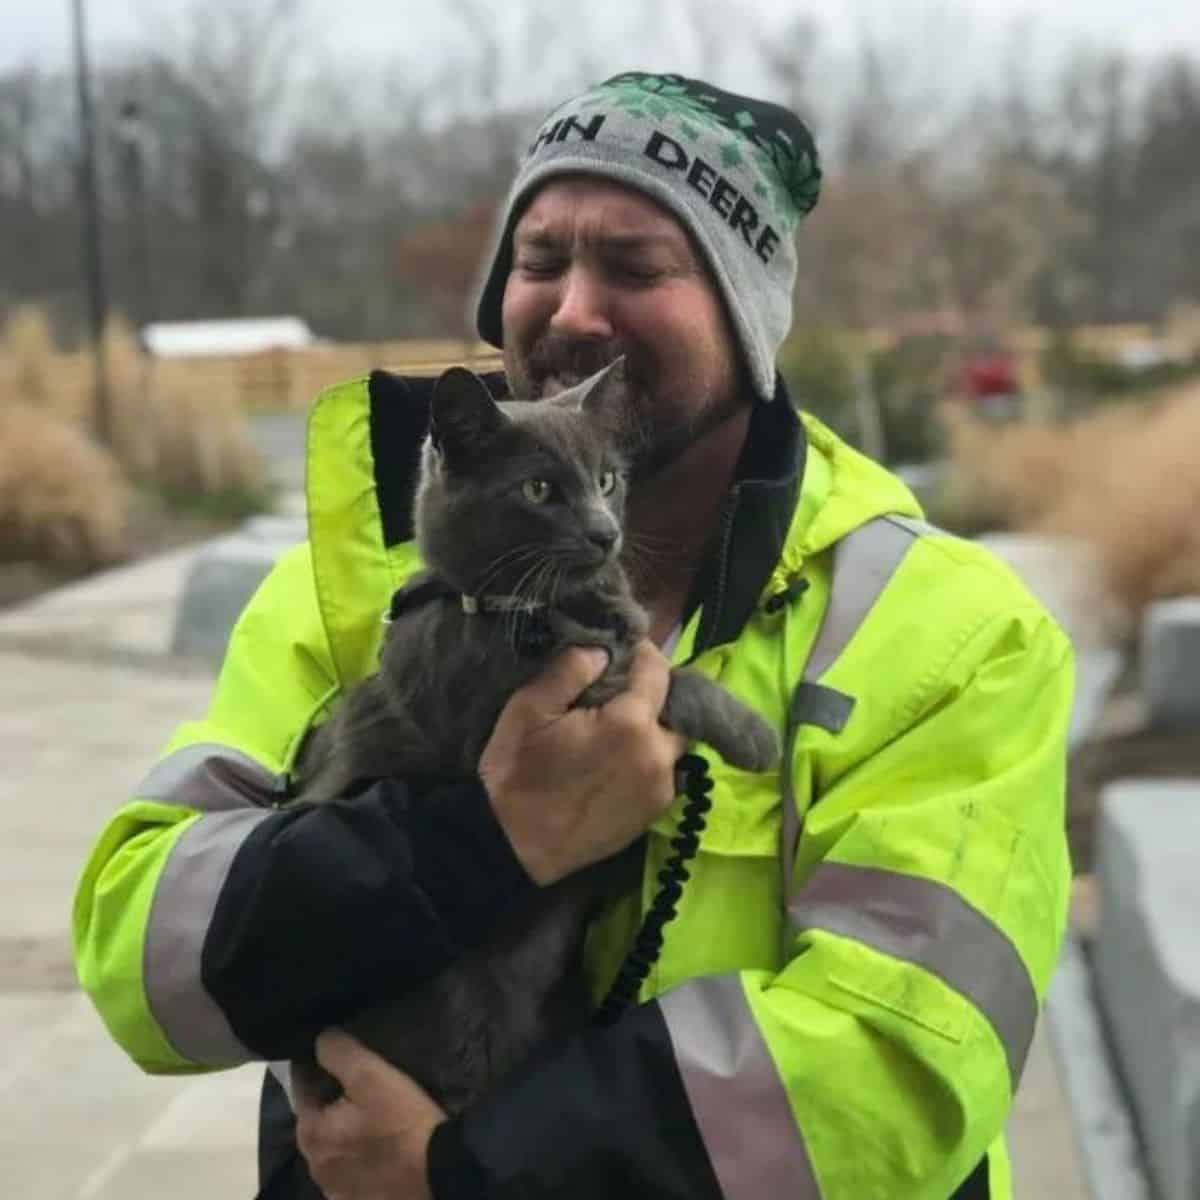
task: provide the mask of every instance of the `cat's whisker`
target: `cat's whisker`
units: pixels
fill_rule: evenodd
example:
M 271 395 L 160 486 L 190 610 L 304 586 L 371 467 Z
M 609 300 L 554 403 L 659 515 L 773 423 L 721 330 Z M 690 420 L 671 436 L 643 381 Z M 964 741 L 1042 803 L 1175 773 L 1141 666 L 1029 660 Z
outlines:
M 536 601 L 541 597 L 540 581 L 542 575 L 548 566 L 552 566 L 553 560 L 545 553 L 543 548 L 534 564 L 521 576 L 513 590 L 513 594 L 519 602 Z M 506 615 L 506 633 L 510 641 L 515 642 L 519 632 L 519 624 L 527 615 L 519 608 L 515 608 Z M 529 580 L 528 593 L 523 589 Z
M 543 600 L 551 604 L 553 603 L 553 597 L 547 597 L 547 590 L 544 584 L 545 577 L 553 575 L 553 559 L 546 555 L 537 572 L 531 580 L 530 585 L 529 600 L 534 601 Z M 528 620 L 528 614 L 522 613 L 521 620 Z
M 550 560 L 548 556 L 542 548 L 535 561 L 518 580 L 513 590 L 513 595 L 522 601 L 530 601 L 539 599 L 538 586 L 541 574 Z M 529 580 L 529 590 L 527 594 L 524 587 Z
M 566 573 L 565 569 L 560 562 L 554 562 L 554 571 L 550 591 L 552 605 L 556 603 L 560 584 L 566 579 Z
M 627 530 L 625 534 L 625 545 L 647 550 L 657 550 L 676 548 L 678 544 L 677 540 L 669 537 Z
M 522 607 L 516 607 L 505 615 L 506 636 L 511 645 L 517 645 L 520 641 L 524 625 L 530 618 L 530 613 Z M 533 583 L 530 589 L 531 594 L 537 591 L 537 581 L 545 568 L 544 562 L 539 562 L 536 567 Z M 518 590 L 514 594 L 520 604 L 527 601 L 527 596 L 523 590 Z
M 544 558 L 544 548 L 526 544 L 519 555 L 510 555 L 504 566 L 518 567 L 526 558 L 532 559 L 531 564 L 526 568 L 509 592 L 520 601 L 525 598 L 522 590 L 526 580 L 538 571 Z M 518 611 L 514 610 L 504 616 L 505 635 L 510 641 L 516 636 Z M 484 577 L 479 584 L 479 591 L 483 592 L 498 572 L 498 568 Z
M 486 566 L 480 574 L 478 584 L 482 588 L 492 581 L 502 570 L 520 563 L 523 559 L 537 553 L 534 547 L 523 546 L 511 549 L 500 555 Z
M 643 568 L 649 569 L 661 565 L 661 556 L 655 555 L 652 551 L 636 545 L 627 544 L 623 548 L 621 556 L 622 565 L 628 570 L 639 571 Z
M 684 557 L 677 544 L 667 539 L 650 538 L 644 535 L 627 534 L 621 554 L 622 565 L 636 575 L 644 573 L 655 574 L 661 573 L 664 567 L 674 562 L 684 562 Z
M 525 558 L 542 556 L 543 549 L 536 544 L 527 542 L 509 548 L 494 558 L 484 569 L 477 584 L 477 591 L 484 592 L 500 572 L 510 567 L 516 568 Z

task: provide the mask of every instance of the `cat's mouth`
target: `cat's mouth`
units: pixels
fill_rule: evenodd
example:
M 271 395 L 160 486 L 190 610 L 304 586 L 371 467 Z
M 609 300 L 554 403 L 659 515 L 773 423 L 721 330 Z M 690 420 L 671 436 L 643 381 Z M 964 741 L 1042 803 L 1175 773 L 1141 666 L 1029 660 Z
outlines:
M 539 383 L 539 394 L 541 399 L 547 399 L 566 391 L 583 381 L 586 376 L 572 372 L 564 373 L 550 373 L 542 377 Z
M 615 551 L 590 548 L 573 554 L 561 564 L 563 575 L 569 582 L 577 586 L 583 586 L 589 584 L 617 559 Z

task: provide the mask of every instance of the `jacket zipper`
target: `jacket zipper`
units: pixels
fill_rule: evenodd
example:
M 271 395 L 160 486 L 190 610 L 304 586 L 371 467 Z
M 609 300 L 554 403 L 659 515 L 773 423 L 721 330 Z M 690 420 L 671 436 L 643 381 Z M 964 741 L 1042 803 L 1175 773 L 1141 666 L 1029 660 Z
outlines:
M 706 644 L 712 630 L 718 628 L 727 586 L 729 549 L 733 530 L 734 519 L 740 498 L 740 483 L 732 488 L 722 508 L 718 549 L 718 572 L 714 591 L 712 620 L 707 623 Z M 704 646 L 695 652 L 699 653 L 708 646 Z

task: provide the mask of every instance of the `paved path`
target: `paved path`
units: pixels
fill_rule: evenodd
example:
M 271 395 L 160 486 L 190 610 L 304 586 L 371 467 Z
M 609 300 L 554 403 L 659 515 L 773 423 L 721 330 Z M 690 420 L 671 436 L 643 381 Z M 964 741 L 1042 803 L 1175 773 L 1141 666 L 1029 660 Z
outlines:
M 0 909 L 0 1196 L 31 1200 L 121 1200 L 246 1198 L 253 1195 L 253 1142 L 256 1072 L 244 1071 L 202 1079 L 152 1079 L 138 1072 L 108 1038 L 89 1002 L 76 990 L 69 962 L 67 932 L 72 890 L 85 855 L 107 814 L 128 794 L 180 719 L 202 710 L 210 684 L 205 676 L 133 666 L 124 662 L 0 650 L 0 675 L 5 681 L 0 708 L 0 759 L 10 767 L 0 778 L 0 872 L 7 901 Z
M 107 814 L 130 793 L 177 723 L 203 711 L 212 680 L 203 669 L 163 657 L 191 553 L 186 551 L 97 578 L 0 617 L 0 758 L 9 768 L 0 778 L 0 874 L 7 903 L 0 907 L 0 1196 L 31 1200 L 248 1200 L 254 1193 L 254 1136 L 258 1073 L 253 1067 L 205 1078 L 146 1078 L 114 1047 L 87 1000 L 76 990 L 69 962 L 67 934 L 71 894 L 85 855 Z M 1038 1036 L 1011 1122 L 1019 1200 L 1086 1200 L 1060 1086 L 1044 1040 Z

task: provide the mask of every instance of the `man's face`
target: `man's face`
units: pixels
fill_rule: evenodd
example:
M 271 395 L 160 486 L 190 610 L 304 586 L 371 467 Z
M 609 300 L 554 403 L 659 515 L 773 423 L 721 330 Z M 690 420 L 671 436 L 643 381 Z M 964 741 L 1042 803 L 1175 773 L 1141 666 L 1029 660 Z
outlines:
M 741 386 L 734 338 L 720 296 L 682 226 L 665 210 L 643 194 L 609 181 L 577 176 L 550 182 L 538 192 L 514 229 L 512 269 L 505 290 L 502 309 L 505 366 L 516 393 L 538 400 L 584 379 L 621 354 L 625 355 L 633 415 L 645 439 L 635 465 L 639 478 L 655 474 L 750 401 Z

